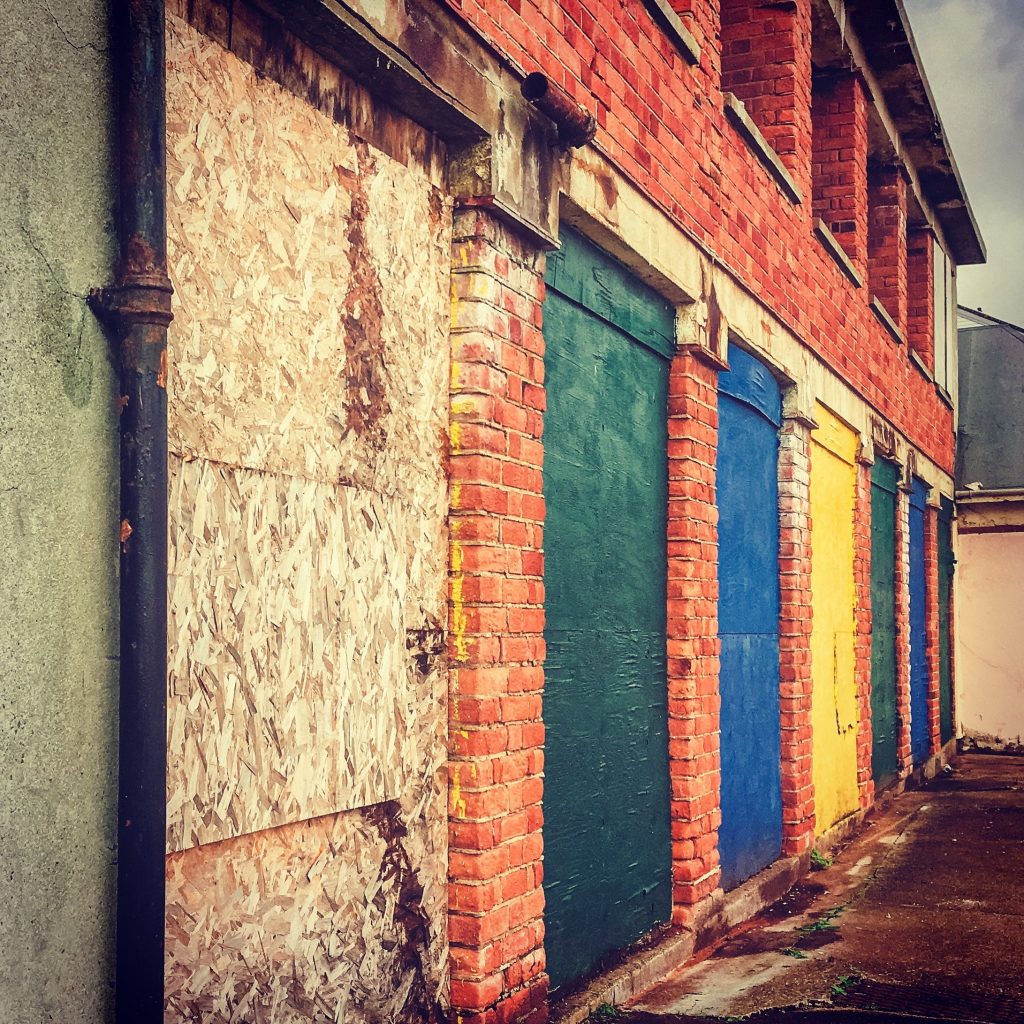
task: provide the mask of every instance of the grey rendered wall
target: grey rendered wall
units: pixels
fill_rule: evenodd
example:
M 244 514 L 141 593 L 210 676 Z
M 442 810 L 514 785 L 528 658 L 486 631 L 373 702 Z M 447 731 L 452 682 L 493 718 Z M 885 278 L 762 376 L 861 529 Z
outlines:
M 114 894 L 117 624 L 117 446 L 114 380 L 106 342 L 82 299 L 90 286 L 109 282 L 112 248 L 109 68 L 106 4 L 99 0 L 53 3 L 6 0 L 0 6 L 0 357 L 0 1020 L 28 1024 L 39 1022 L 104 1022 L 112 1017 L 113 898 Z
M 1001 326 L 965 328 L 958 333 L 959 360 L 959 413 L 956 484 L 959 489 L 973 483 L 981 483 L 986 490 L 1024 487 L 1024 332 Z

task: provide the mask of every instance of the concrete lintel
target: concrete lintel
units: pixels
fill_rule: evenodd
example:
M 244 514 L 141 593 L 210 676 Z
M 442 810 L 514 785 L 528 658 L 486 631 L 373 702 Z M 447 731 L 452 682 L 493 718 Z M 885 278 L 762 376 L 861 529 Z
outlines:
M 828 253 L 851 282 L 859 289 L 863 286 L 863 279 L 846 252 L 824 221 L 819 218 L 814 225 L 814 232 Z
M 930 382 L 934 382 L 934 376 L 927 366 L 923 359 L 917 351 L 912 348 L 908 352 L 910 360 L 926 380 Z
M 644 0 L 644 4 L 655 20 L 670 39 L 687 62 L 691 65 L 699 65 L 700 59 L 700 48 L 695 38 L 689 31 L 671 5 L 665 0 Z
M 873 313 L 886 329 L 891 336 L 897 343 L 902 345 L 907 342 L 904 335 L 884 305 L 876 296 L 872 296 L 870 304 Z
M 711 259 L 664 210 L 657 206 L 616 168 L 596 147 L 588 147 L 575 154 L 568 167 L 563 168 L 561 218 L 629 267 L 640 279 L 679 307 L 694 302 L 704 295 Z
M 794 204 L 802 203 L 802 196 L 796 183 L 773 148 L 764 137 L 749 115 L 743 102 L 730 91 L 723 94 L 725 115 L 776 182 L 782 192 Z
M 435 133 L 448 144 L 451 163 L 450 189 L 457 199 L 490 199 L 502 218 L 518 225 L 549 248 L 557 237 L 558 166 L 562 159 L 553 125 L 521 96 L 521 76 L 445 5 L 429 0 L 407 0 L 403 4 L 368 0 L 257 0 L 265 12 L 363 85 L 371 94 Z

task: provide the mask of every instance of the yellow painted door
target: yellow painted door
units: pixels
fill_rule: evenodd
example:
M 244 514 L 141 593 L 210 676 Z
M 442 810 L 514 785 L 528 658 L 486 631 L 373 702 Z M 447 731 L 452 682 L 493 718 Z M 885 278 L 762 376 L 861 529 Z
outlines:
M 858 807 L 857 768 L 857 699 L 855 673 L 855 592 L 853 523 L 856 488 L 856 465 L 857 435 L 823 406 L 818 406 L 815 414 L 819 427 L 814 431 L 811 460 L 812 570 L 811 576 L 813 615 L 812 642 L 812 742 L 817 834 L 822 833 Z

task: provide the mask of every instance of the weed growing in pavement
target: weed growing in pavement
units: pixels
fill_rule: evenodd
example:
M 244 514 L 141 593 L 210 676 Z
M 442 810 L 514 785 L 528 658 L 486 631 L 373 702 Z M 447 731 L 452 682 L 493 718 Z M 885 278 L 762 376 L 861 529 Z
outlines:
M 603 1022 L 611 1022 L 623 1020 L 623 1014 L 618 1008 L 608 1003 L 601 1003 L 593 1012 L 588 1019 L 589 1022 L 595 1022 L 595 1024 L 603 1024 Z
M 797 959 L 807 959 L 808 955 L 802 951 L 792 946 L 781 950 L 782 955 Z
M 832 858 L 827 856 L 815 847 L 811 852 L 810 857 L 811 866 L 813 870 L 823 870 L 832 866 L 834 862 Z
M 803 934 L 810 934 L 818 932 L 837 930 L 837 925 L 832 922 L 846 909 L 845 905 L 840 905 L 827 912 L 811 923 L 800 926 L 797 930 Z
M 854 974 L 840 976 L 830 989 L 832 996 L 845 996 L 855 985 L 859 979 L 858 975 Z

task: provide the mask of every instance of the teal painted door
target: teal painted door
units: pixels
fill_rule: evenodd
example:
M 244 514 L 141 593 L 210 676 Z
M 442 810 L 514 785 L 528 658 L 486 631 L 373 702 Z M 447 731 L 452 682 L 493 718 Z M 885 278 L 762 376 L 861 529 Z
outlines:
M 925 525 L 928 484 L 914 477 L 910 494 L 909 525 L 909 616 L 910 638 L 911 754 L 914 765 L 921 764 L 928 757 L 930 745 L 930 726 L 928 716 L 928 701 L 931 684 L 927 653 Z
M 895 531 L 899 469 L 894 463 L 877 458 L 872 467 L 871 482 L 871 610 L 872 614 L 871 661 L 872 771 L 876 787 L 883 787 L 896 776 L 898 768 L 897 692 L 896 688 Z
M 565 234 L 560 252 L 549 257 L 544 315 L 546 390 L 544 486 L 547 508 L 544 540 L 546 603 L 544 854 L 546 953 L 552 988 L 559 988 L 596 970 L 605 958 L 671 915 L 666 662 L 667 385 L 674 324 L 672 307 L 628 274 L 626 269 L 576 234 Z
M 938 567 L 939 663 L 940 737 L 943 744 L 949 741 L 954 735 L 953 718 L 951 636 L 951 595 L 955 560 L 952 547 L 952 525 L 953 505 L 949 499 L 942 497 L 937 520 Z

